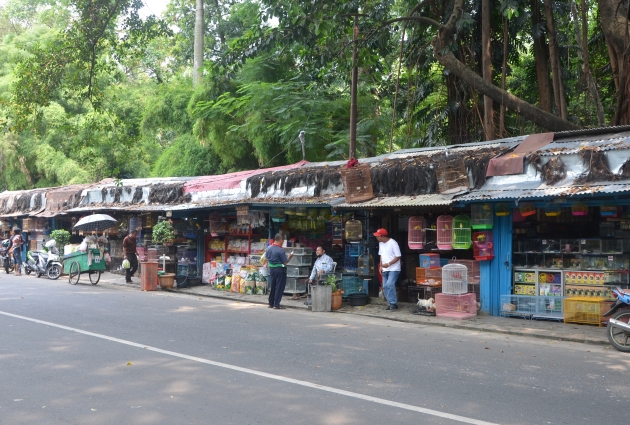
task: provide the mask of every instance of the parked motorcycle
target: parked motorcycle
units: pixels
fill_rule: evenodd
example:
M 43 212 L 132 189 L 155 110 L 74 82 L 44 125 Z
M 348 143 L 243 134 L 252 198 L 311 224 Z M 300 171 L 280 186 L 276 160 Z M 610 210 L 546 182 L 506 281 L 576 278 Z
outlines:
M 24 270 L 27 275 L 33 272 L 39 277 L 45 274 L 49 279 L 56 280 L 61 276 L 62 270 L 62 266 L 59 260 L 59 252 L 56 247 L 56 243 L 54 240 L 50 240 L 45 245 L 49 252 L 39 251 L 29 251 L 27 254 L 27 260 L 24 264 Z
M 625 290 L 618 288 L 611 291 L 616 299 L 617 299 L 611 310 L 605 313 L 604 317 L 612 316 L 609 320 L 607 328 L 607 334 L 609 341 L 615 349 L 624 352 L 630 353 L 630 290 Z M 625 306 L 624 310 L 618 311 Z
M 0 244 L 0 259 L 2 266 L 7 274 L 13 272 L 14 268 L 14 260 L 12 255 L 10 251 L 11 243 L 10 239 L 4 239 Z

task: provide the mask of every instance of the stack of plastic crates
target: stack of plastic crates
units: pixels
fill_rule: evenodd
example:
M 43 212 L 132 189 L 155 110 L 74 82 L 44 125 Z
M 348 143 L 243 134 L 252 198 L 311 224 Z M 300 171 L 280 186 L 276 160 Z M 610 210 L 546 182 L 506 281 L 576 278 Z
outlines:
M 342 280 L 343 298 L 347 298 L 351 294 L 363 293 L 367 295 L 368 293 L 368 285 L 364 285 L 364 279 L 360 278 L 356 276 L 351 276 L 343 275 Z
M 446 317 L 460 319 L 466 319 L 474 317 L 477 315 L 477 303 L 474 294 L 466 294 L 454 295 L 441 293 L 435 294 L 435 301 L 436 315 L 439 317 Z

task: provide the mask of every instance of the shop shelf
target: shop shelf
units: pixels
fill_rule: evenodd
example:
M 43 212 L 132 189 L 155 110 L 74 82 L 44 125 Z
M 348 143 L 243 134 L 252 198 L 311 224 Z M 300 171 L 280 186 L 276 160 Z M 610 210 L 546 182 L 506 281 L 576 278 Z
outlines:
M 287 266 L 287 277 L 308 277 L 310 273 L 309 267 L 305 266 Z
M 477 303 L 475 298 L 475 294 L 448 294 L 440 293 L 435 295 L 435 299 L 436 315 L 439 317 L 447 317 L 461 319 L 466 319 L 474 317 L 477 315 Z

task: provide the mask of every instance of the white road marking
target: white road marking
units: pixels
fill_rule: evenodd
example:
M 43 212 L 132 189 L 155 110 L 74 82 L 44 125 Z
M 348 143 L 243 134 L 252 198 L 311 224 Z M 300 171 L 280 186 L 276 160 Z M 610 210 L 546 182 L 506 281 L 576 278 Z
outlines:
M 402 403 L 326 386 L 321 385 L 309 382 L 263 372 L 228 364 L 205 359 L 137 343 L 62 325 L 1 311 L 0 314 L 7 316 L 32 322 L 106 340 L 171 356 L 192 361 L 235 371 L 297 385 L 309 388 L 363 400 L 383 405 L 389 406 L 456 421 L 474 425 L 498 425 L 498 424 L 420 407 L 408 404 Z

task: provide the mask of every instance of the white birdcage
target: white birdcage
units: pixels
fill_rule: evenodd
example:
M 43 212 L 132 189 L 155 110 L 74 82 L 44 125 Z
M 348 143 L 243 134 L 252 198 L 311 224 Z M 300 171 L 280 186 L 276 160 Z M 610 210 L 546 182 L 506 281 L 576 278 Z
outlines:
M 424 217 L 420 216 L 413 216 L 409 218 L 408 225 L 408 245 L 410 249 L 423 249 L 426 243 L 426 221 Z
M 460 264 L 448 264 L 442 267 L 442 293 L 449 294 L 464 294 L 468 292 L 467 266 Z

